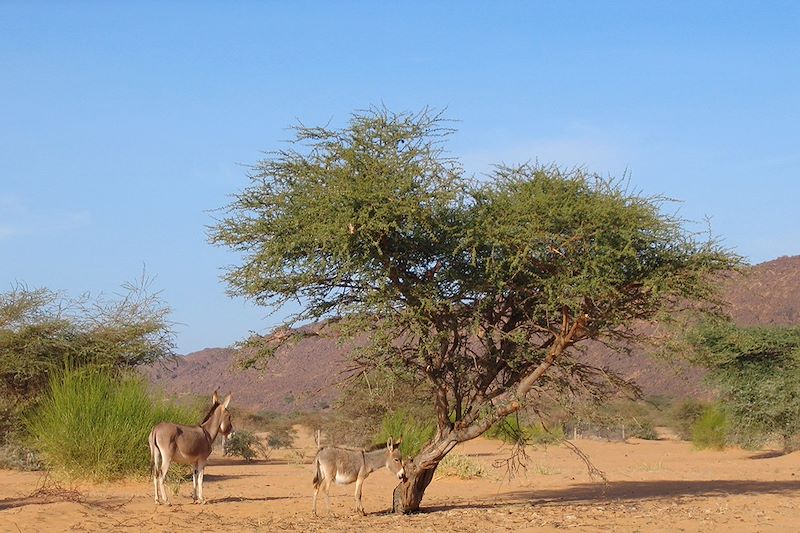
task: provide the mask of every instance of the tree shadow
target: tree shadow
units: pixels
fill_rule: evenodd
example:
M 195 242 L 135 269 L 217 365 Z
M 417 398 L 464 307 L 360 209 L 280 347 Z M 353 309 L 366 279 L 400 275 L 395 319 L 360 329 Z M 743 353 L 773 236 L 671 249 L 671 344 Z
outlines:
M 49 496 L 30 496 L 24 496 L 4 499 L 0 500 L 0 511 L 21 507 L 36 505 L 45 505 L 62 502 L 69 502 L 78 504 L 86 507 L 97 508 L 110 511 L 120 508 L 130 502 L 134 498 L 113 497 L 100 500 L 86 500 L 81 496 L 77 497 L 53 495 Z
M 777 450 L 768 450 L 764 451 L 754 454 L 748 458 L 757 460 L 762 459 L 768 459 L 772 458 L 781 457 L 789 453 Z
M 224 474 L 211 474 L 206 472 L 204 475 L 204 482 L 216 482 L 228 480 L 238 479 L 250 477 L 263 477 L 263 474 L 257 473 Z M 187 479 L 190 481 L 192 479 L 190 474 Z
M 293 499 L 293 497 L 287 496 L 263 497 L 256 498 L 254 497 L 247 497 L 229 496 L 229 497 L 210 499 L 209 498 L 208 503 L 212 504 L 223 503 L 246 502 L 266 502 L 280 500 Z
M 54 502 L 42 499 L 35 499 L 28 497 L 20 497 L 18 498 L 8 498 L 0 500 L 0 511 L 21 507 L 29 505 L 42 505 Z
M 661 480 L 657 481 L 620 481 L 616 482 L 576 484 L 565 488 L 546 490 L 521 490 L 505 494 L 493 504 L 456 503 L 424 508 L 426 512 L 434 512 L 465 508 L 492 508 L 498 505 L 523 503 L 540 506 L 549 506 L 570 503 L 581 505 L 595 505 L 599 503 L 628 502 L 667 499 L 690 496 L 718 497 L 747 494 L 780 494 L 800 492 L 800 480 L 774 481 L 732 480 L 680 481 Z

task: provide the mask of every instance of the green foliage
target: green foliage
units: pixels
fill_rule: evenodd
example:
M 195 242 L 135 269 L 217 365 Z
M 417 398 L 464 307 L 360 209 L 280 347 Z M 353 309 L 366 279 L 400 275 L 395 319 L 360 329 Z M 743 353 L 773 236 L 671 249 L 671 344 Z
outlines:
M 693 428 L 695 424 L 708 408 L 707 404 L 693 399 L 686 399 L 673 408 L 672 413 L 672 419 L 670 424 L 682 440 L 691 440 Z
M 72 477 L 101 481 L 149 472 L 149 455 L 147 440 L 150 431 L 158 423 L 165 421 L 188 424 L 197 424 L 197 416 L 173 405 L 153 399 L 141 379 L 130 375 L 120 375 L 101 370 L 84 368 L 66 370 L 50 377 L 47 392 L 35 410 L 28 414 L 27 423 L 31 447 L 36 450 L 47 467 Z
M 563 428 L 560 426 L 546 427 L 540 420 L 530 424 L 521 423 L 519 414 L 510 415 L 496 423 L 488 430 L 484 434 L 485 437 L 492 439 L 500 440 L 507 443 L 515 443 L 536 445 L 539 444 L 546 445 L 556 443 L 565 439 Z
M 724 448 L 727 442 L 728 422 L 725 411 L 720 406 L 711 406 L 698 418 L 693 427 L 692 432 L 692 441 L 695 446 L 700 449 L 710 448 L 720 450 Z
M 241 252 L 243 261 L 225 274 L 231 291 L 271 307 L 300 300 L 305 306 L 287 322 L 334 319 L 337 333 L 367 339 L 354 358 L 367 369 L 381 367 L 427 385 L 441 435 L 461 441 L 475 437 L 521 405 L 520 401 L 536 386 L 568 394 L 568 388 L 580 388 L 602 396 L 608 393 L 608 373 L 575 364 L 564 354 L 586 339 L 629 340 L 631 322 L 653 318 L 673 301 L 713 301 L 715 288 L 710 274 L 736 266 L 739 260 L 712 240 L 702 241 L 684 229 L 682 221 L 666 214 L 664 198 L 637 195 L 622 180 L 606 179 L 583 170 L 539 165 L 497 166 L 485 180 L 474 181 L 464 175 L 458 162 L 446 156 L 442 142 L 453 132 L 441 116 L 428 110 L 413 115 L 374 108 L 354 115 L 343 129 L 297 126 L 294 144 L 263 159 L 254 169 L 249 186 L 235 196 L 224 217 L 211 230 L 210 241 Z M 256 364 L 292 337 L 319 333 L 285 330 L 279 335 L 251 339 L 261 349 L 250 363 Z
M 775 437 L 783 439 L 786 450 L 790 450 L 793 436 L 800 434 L 800 327 L 783 327 L 769 326 L 741 328 L 727 321 L 712 321 L 702 323 L 687 335 L 695 351 L 695 360 L 710 369 L 710 379 L 720 390 L 720 399 L 730 420 L 730 440 L 751 447 L 756 446 L 768 438 Z
M 265 459 L 269 457 L 269 451 L 262 441 L 257 436 L 250 432 L 245 430 L 238 430 L 225 442 L 224 449 L 225 455 L 237 456 L 242 458 L 249 462 L 259 456 Z
M 21 286 L 0 295 L 0 391 L 6 400 L 0 414 L 0 442 L 9 435 L 20 429 L 20 418 L 23 411 L 33 405 L 47 385 L 52 375 L 67 366 L 72 368 L 93 367 L 116 371 L 154 362 L 173 353 L 173 336 L 166 318 L 169 311 L 156 296 L 147 292 L 147 280 L 143 279 L 139 285 L 126 285 L 124 294 L 116 301 L 87 297 L 68 299 L 46 289 L 31 289 Z
M 400 449 L 403 457 L 413 457 L 431 440 L 435 432 L 436 426 L 432 418 L 426 419 L 415 418 L 408 410 L 399 410 L 388 414 L 382 419 L 380 430 L 375 437 L 374 444 L 385 444 L 389 438 L 402 439 Z

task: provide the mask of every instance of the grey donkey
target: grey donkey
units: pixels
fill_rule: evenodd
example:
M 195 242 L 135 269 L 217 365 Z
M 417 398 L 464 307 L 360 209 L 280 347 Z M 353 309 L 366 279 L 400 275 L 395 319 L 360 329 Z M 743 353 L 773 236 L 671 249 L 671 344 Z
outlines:
M 329 512 L 331 508 L 329 492 L 331 482 L 342 484 L 356 483 L 355 492 L 356 509 L 361 515 L 365 514 L 361 498 L 362 490 L 362 484 L 369 474 L 381 468 L 385 467 L 403 481 L 405 477 L 401 454 L 399 450 L 400 440 L 395 443 L 391 437 L 387 443 L 386 447 L 370 451 L 362 449 L 332 446 L 318 447 L 318 451 L 314 461 L 315 474 L 313 480 L 314 491 L 313 500 L 313 514 L 317 516 L 317 497 L 320 487 L 324 491 Z
M 170 504 L 164 484 L 168 469 L 172 462 L 193 466 L 193 488 L 192 497 L 193 503 L 205 503 L 202 490 L 204 470 L 217 435 L 221 433 L 225 439 L 234 433 L 230 413 L 227 409 L 231 399 L 230 393 L 221 403 L 215 390 L 212 397 L 213 404 L 207 415 L 198 426 L 189 426 L 165 422 L 155 425 L 149 436 L 149 444 L 151 454 L 155 504 L 165 503 Z

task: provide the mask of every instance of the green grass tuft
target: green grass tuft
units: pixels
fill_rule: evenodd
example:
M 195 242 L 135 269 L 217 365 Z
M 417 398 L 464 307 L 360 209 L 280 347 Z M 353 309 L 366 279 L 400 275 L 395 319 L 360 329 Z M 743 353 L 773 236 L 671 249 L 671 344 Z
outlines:
M 719 406 L 710 406 L 694 424 L 692 434 L 692 443 L 699 449 L 703 449 L 710 448 L 719 450 L 724 449 L 727 439 L 727 433 L 728 427 L 726 414 Z
M 421 420 L 411 415 L 408 411 L 398 410 L 385 416 L 381 423 L 381 428 L 375 438 L 375 444 L 385 444 L 389 438 L 402 438 L 400 449 L 403 457 L 413 457 L 432 439 L 435 432 L 436 426 L 434 420 Z
M 149 473 L 149 452 L 147 438 L 153 426 L 163 421 L 187 424 L 197 424 L 197 416 L 187 410 L 163 401 L 154 401 L 140 377 L 114 374 L 92 369 L 69 369 L 50 378 L 47 393 L 36 409 L 28 415 L 26 423 L 31 439 L 31 447 L 36 450 L 47 467 L 69 477 L 102 481 Z

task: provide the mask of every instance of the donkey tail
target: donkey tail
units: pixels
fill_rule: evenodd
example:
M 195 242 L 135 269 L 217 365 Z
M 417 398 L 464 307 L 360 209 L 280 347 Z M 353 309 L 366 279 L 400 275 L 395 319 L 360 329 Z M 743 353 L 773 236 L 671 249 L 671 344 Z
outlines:
M 315 472 L 314 477 L 312 482 L 314 489 L 318 489 L 321 483 L 323 478 L 320 466 L 320 463 L 318 455 L 315 457 L 314 464 Z
M 157 444 L 156 439 L 156 429 L 154 428 L 150 433 L 148 439 L 149 446 L 150 448 L 152 473 L 153 477 L 159 477 L 161 472 L 160 473 L 161 457 L 161 452 Z

